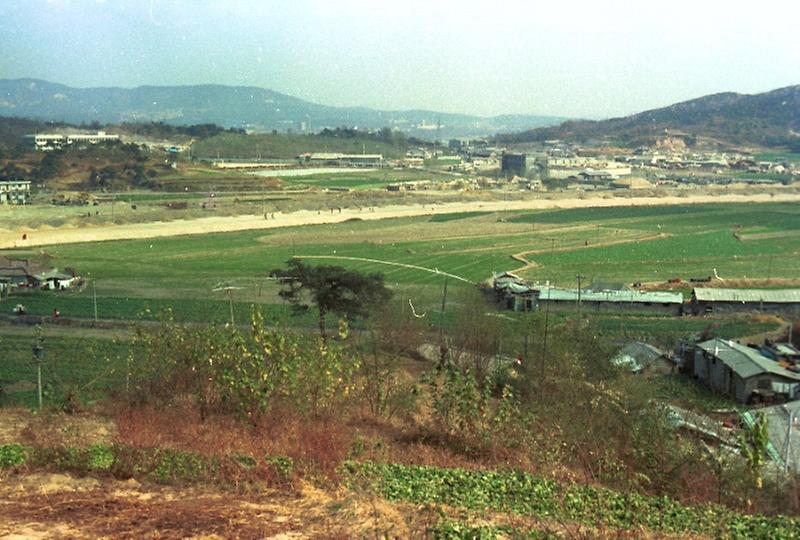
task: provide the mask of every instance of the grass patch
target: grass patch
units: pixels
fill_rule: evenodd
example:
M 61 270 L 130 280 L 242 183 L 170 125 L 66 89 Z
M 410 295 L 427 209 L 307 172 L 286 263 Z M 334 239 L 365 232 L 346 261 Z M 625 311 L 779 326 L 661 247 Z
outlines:
M 460 212 L 456 213 L 440 214 L 432 216 L 428 221 L 435 223 L 441 223 L 471 218 L 489 214 L 493 212 L 479 211 L 474 211 L 470 212 Z

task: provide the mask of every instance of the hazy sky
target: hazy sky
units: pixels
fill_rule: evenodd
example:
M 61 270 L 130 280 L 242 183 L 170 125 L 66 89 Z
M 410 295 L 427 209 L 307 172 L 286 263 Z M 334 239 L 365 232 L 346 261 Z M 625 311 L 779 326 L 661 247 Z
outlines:
M 34 77 L 75 86 L 125 86 L 211 83 L 260 86 L 329 105 L 358 105 L 386 109 L 422 108 L 479 114 L 524 113 L 593 117 L 622 115 L 720 91 L 757 92 L 800 83 L 800 1 L 655 1 L 553 0 L 506 1 L 438 0 L 0 0 L 0 78 Z

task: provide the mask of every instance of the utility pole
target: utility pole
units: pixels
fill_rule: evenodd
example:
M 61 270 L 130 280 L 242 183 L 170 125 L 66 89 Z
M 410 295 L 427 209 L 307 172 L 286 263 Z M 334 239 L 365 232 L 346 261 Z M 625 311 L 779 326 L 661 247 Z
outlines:
M 93 296 L 94 318 L 95 323 L 97 323 L 98 319 L 97 299 L 96 292 L 96 280 L 92 279 Z
M 789 468 L 790 461 L 789 457 L 791 449 L 791 440 L 793 424 L 795 419 L 796 411 L 793 410 L 789 413 L 789 417 L 785 439 L 785 443 L 783 451 L 784 472 L 788 472 Z M 787 409 L 784 405 L 783 408 L 785 412 Z
M 587 276 L 580 275 L 576 275 L 577 285 L 577 294 L 578 316 L 579 321 L 581 318 L 582 299 L 581 298 L 581 281 Z
M 266 181 L 262 186 L 262 212 L 265 220 L 266 218 L 267 220 L 266 205 Z
M 446 305 L 448 278 L 449 277 L 445 276 L 443 287 L 442 301 L 441 305 L 440 328 L 440 345 L 443 346 L 444 344 L 444 317 Z
M 233 327 L 235 327 L 234 310 L 232 298 L 232 288 L 228 288 L 229 304 L 230 311 L 231 325 Z
M 34 360 L 37 366 L 37 386 L 38 408 L 41 412 L 43 406 L 42 389 L 42 364 L 44 357 L 43 339 L 40 334 L 35 344 L 32 349 Z
M 542 352 L 540 367 L 540 385 L 544 383 L 547 348 L 547 341 L 549 324 L 549 314 L 551 286 L 548 279 L 547 286 L 547 302 L 545 308 L 544 330 Z

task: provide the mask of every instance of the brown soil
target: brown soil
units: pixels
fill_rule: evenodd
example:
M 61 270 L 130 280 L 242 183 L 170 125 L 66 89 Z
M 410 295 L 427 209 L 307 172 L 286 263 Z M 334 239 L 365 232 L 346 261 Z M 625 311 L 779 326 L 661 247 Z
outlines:
M 295 492 L 273 490 L 250 494 L 229 492 L 207 488 L 180 488 L 138 484 L 135 480 L 123 481 L 73 478 L 65 475 L 32 474 L 7 478 L 0 485 L 0 538 L 266 538 L 275 539 L 381 537 L 409 538 L 423 531 L 424 524 L 409 526 L 408 522 L 418 519 L 410 509 L 344 492 L 330 494 L 306 485 Z

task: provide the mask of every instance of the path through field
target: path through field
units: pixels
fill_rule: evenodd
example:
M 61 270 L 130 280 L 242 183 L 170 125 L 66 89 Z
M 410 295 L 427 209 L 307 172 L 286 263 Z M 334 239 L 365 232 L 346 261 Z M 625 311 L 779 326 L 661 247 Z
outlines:
M 212 217 L 164 222 L 74 227 L 0 229 L 0 249 L 8 248 L 112 240 L 151 238 L 184 235 L 203 234 L 342 222 L 355 219 L 367 220 L 480 211 L 490 212 L 601 207 L 674 205 L 713 203 L 800 202 L 800 194 L 776 194 L 734 195 L 728 194 L 678 197 L 642 197 L 620 198 L 552 199 L 539 198 L 516 201 L 480 201 L 445 203 L 432 205 L 397 205 L 369 208 L 341 208 L 332 212 L 305 210 L 288 213 L 274 213 L 266 220 L 263 215 L 251 215 Z

